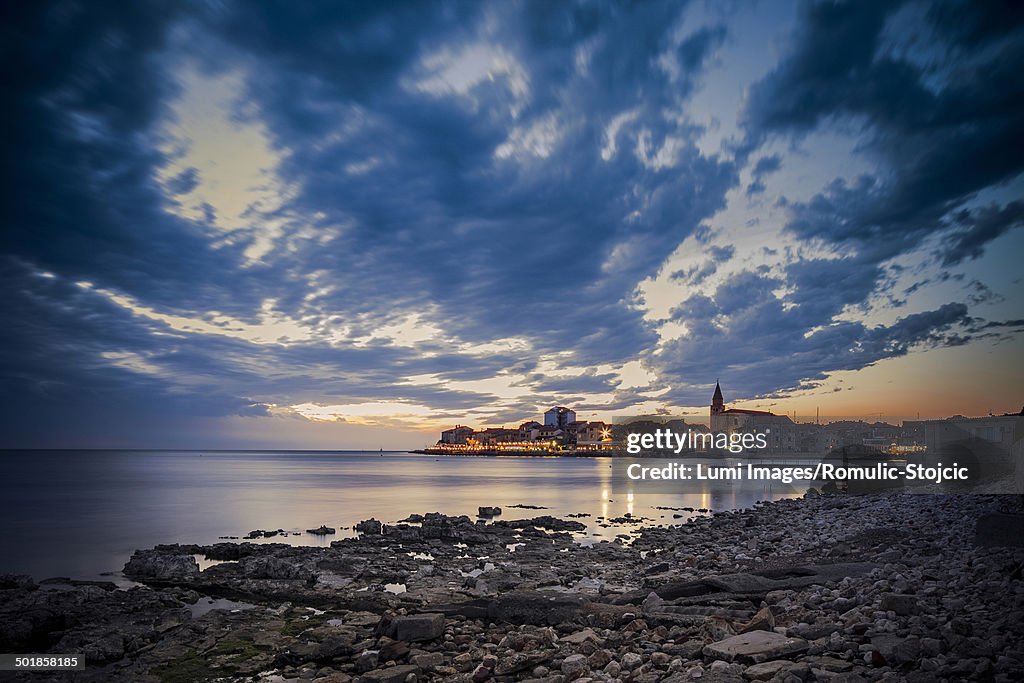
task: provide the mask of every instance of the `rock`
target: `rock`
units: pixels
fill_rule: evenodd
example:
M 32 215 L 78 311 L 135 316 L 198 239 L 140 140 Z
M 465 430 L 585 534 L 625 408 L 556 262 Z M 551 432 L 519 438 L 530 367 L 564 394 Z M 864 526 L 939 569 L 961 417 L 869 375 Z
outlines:
M 313 659 L 317 661 L 324 661 L 352 654 L 353 650 L 351 637 L 344 635 L 333 635 L 326 638 L 319 644 L 313 654 Z
M 628 652 L 621 657 L 620 661 L 622 668 L 628 671 L 632 671 L 642 664 L 642 657 L 638 654 L 634 652 Z
M 453 657 L 452 664 L 458 672 L 467 672 L 473 669 L 473 657 L 471 653 L 467 652 L 463 652 Z
M 808 643 L 804 639 L 787 637 L 772 631 L 754 631 L 749 633 L 733 636 L 706 646 L 703 650 L 704 656 L 728 662 L 759 663 L 805 652 L 808 648 Z
M 589 628 L 567 635 L 558 639 L 562 642 L 573 644 L 581 644 L 588 641 L 596 643 L 601 643 L 603 641 L 596 632 Z
M 755 631 L 770 631 L 774 629 L 776 624 L 774 615 L 768 607 L 764 607 L 755 614 L 750 621 L 739 629 L 738 633 L 743 634 Z
M 882 594 L 881 603 L 881 609 L 887 611 L 892 611 L 901 616 L 909 616 L 919 613 L 918 604 L 916 596 L 910 595 L 891 593 Z
M 567 681 L 571 681 L 579 678 L 589 671 L 589 663 L 586 656 L 582 654 L 573 654 L 566 657 L 562 663 L 561 670 Z
M 660 596 L 656 592 L 652 591 L 648 595 L 643 601 L 641 605 L 642 611 L 646 614 L 650 614 L 659 611 L 664 606 L 666 601 Z
M 921 639 L 915 636 L 911 636 L 904 638 L 890 633 L 871 637 L 871 647 L 881 655 L 887 663 L 894 665 L 916 661 L 921 656 L 922 650 Z
M 478 516 L 484 518 L 488 518 L 501 515 L 502 511 L 501 507 L 494 506 L 492 507 L 478 507 Z
M 766 681 L 770 680 L 778 674 L 791 666 L 792 662 L 785 660 L 775 660 L 752 665 L 744 670 L 742 675 L 747 679 L 753 681 Z
M 443 635 L 445 623 L 445 615 L 438 613 L 426 613 L 420 614 L 401 616 L 395 618 L 394 622 L 396 637 L 400 641 L 416 642 L 433 640 Z
M 405 683 L 410 675 L 418 676 L 420 672 L 418 668 L 414 665 L 399 665 L 383 669 L 378 669 L 365 673 L 360 679 L 360 683 Z
M 427 653 L 415 655 L 411 658 L 411 662 L 422 669 L 429 672 L 443 665 L 444 661 L 444 657 L 442 653 L 438 652 Z
M 272 556 L 250 556 L 239 560 L 238 568 L 247 578 L 256 579 L 291 580 L 309 580 L 312 576 L 312 572 L 304 568 L 299 564 L 285 559 Z
M 379 653 L 375 650 L 366 650 L 359 654 L 354 661 L 355 671 L 358 673 L 364 673 L 376 669 L 379 663 Z
M 558 595 L 529 591 L 517 591 L 502 595 L 488 605 L 487 615 L 490 620 L 518 624 L 552 625 L 576 620 L 583 612 L 584 600 L 578 596 Z
M 401 661 L 409 654 L 410 650 L 409 645 L 404 641 L 382 637 L 379 642 L 379 659 L 384 662 L 393 661 Z
M 317 535 L 332 535 L 336 533 L 336 529 L 332 527 L 327 527 L 326 525 L 322 525 L 315 529 L 307 529 L 307 533 Z
M 715 641 L 723 640 L 735 634 L 734 626 L 727 618 L 716 616 L 711 616 L 706 618 L 700 629 L 701 636 L 708 640 Z
M 374 518 L 373 518 L 359 522 L 354 528 L 357 532 L 368 535 L 382 535 L 383 524 Z
M 850 662 L 832 657 L 822 656 L 820 657 L 806 657 L 800 661 L 809 665 L 813 668 L 835 673 L 843 673 L 851 670 L 853 666 Z
M 130 577 L 160 581 L 177 581 L 197 578 L 199 574 L 199 567 L 193 555 L 171 555 L 152 550 L 136 550 L 124 567 L 124 574 Z
M 661 562 L 649 566 L 644 569 L 644 574 L 649 575 L 659 574 L 669 570 L 670 566 L 668 562 Z
M 482 683 L 492 677 L 492 670 L 481 663 L 474 670 L 472 674 L 472 680 L 476 683 Z
M 25 590 L 35 590 L 36 584 L 30 575 L 14 574 L 4 574 L 0 576 L 0 590 L 8 590 L 12 589 Z M 69 579 L 64 583 L 70 583 Z
M 547 652 L 537 652 L 525 653 L 515 652 L 506 657 L 501 658 L 494 669 L 495 676 L 506 676 L 530 669 L 534 669 L 547 662 L 551 659 L 551 654 Z

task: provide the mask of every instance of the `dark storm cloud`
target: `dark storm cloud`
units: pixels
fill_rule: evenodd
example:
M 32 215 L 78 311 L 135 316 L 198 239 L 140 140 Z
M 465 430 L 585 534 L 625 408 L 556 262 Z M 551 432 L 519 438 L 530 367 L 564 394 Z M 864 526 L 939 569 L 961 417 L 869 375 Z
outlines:
M 3 8 L 5 81 L 0 96 L 0 120 L 6 133 L 7 146 L 0 162 L 0 184 L 3 188 L 1 250 L 44 268 L 144 298 L 150 306 L 246 311 L 257 299 L 255 274 L 237 274 L 240 247 L 213 248 L 206 227 L 170 217 L 164 210 L 164 199 L 153 177 L 165 160 L 154 148 L 153 126 L 176 87 L 160 59 L 170 25 L 181 17 L 187 6 L 175 3 L 116 4 L 42 3 L 6 3 Z M 230 276 L 233 297 L 223 296 Z
M 992 205 L 971 211 L 966 209 L 958 211 L 953 215 L 954 228 L 947 239 L 951 242 L 945 246 L 942 261 L 943 266 L 953 266 L 967 259 L 976 258 L 983 252 L 984 245 L 1011 229 L 1024 224 L 1024 201 L 1016 200 L 1002 207 Z
M 418 373 L 456 381 L 492 377 L 503 368 L 533 369 L 512 355 L 467 356 L 428 342 L 402 350 L 384 342 L 334 348 L 324 343 L 270 348 L 217 336 L 178 333 L 154 339 L 156 325 L 68 283 L 81 280 L 163 312 L 217 312 L 255 323 L 261 302 L 273 296 L 280 310 L 325 331 L 341 322 L 365 333 L 425 310 L 448 334 L 470 343 L 515 335 L 530 340 L 532 356 L 569 350 L 584 364 L 630 359 L 652 343 L 654 336 L 630 301 L 636 281 L 656 268 L 663 255 L 721 206 L 736 173 L 729 161 L 702 155 L 693 144 L 695 129 L 666 114 L 692 92 L 705 60 L 724 40 L 724 27 L 703 27 L 673 42 L 681 5 L 529 5 L 522 12 L 501 5 L 262 3 L 101 6 L 58 3 L 5 6 L 4 63 L 18 65 L 3 87 L 3 119 L 11 143 L 1 169 L 5 189 L 3 251 L 25 266 L 9 270 L 11 309 L 25 318 L 21 337 L 4 342 L 10 358 L 28 360 L 7 369 L 27 394 L 33 386 L 62 386 L 70 403 L 83 386 L 107 387 L 91 399 L 98 407 L 124 385 L 123 403 L 181 414 L 231 414 L 264 400 L 365 400 L 386 397 L 461 408 L 493 397 L 432 386 L 395 386 Z M 197 169 L 184 170 L 161 185 L 156 179 L 172 159 L 156 151 L 170 102 L 179 90 L 174 71 L 185 56 L 216 74 L 229 67 L 245 74 L 248 100 L 236 116 L 259 118 L 282 156 L 280 179 L 296 189 L 293 199 L 272 215 L 249 214 L 254 220 L 279 218 L 294 248 L 273 250 L 260 262 L 248 263 L 243 255 L 257 231 L 242 229 L 227 239 L 213 228 L 214 208 L 207 205 L 205 221 L 193 222 L 166 212 L 173 196 L 191 192 L 202 179 Z M 473 84 L 464 93 L 426 92 L 415 83 L 437 77 L 426 57 L 454 54 L 475 43 L 499 50 L 511 69 Z M 34 288 L 34 271 L 53 271 L 74 305 L 59 304 L 52 291 L 35 302 L 62 319 L 59 331 L 41 328 L 20 297 Z M 546 157 L 515 146 L 550 122 L 554 136 Z M 616 135 L 617 154 L 605 164 L 600 155 L 611 119 L 633 111 Z M 324 271 L 334 292 L 309 304 L 306 273 Z M 336 236 L 327 243 L 295 236 L 309 226 Z M 497 12 L 497 33 L 482 36 L 483 12 Z M 188 384 L 196 376 L 240 395 Z M 206 392 L 203 400 L 170 400 L 195 391 Z M 665 144 L 677 145 L 668 159 L 655 159 Z M 677 65 L 672 76 L 657 63 L 663 57 Z M 105 315 L 89 318 L 93 305 L 102 305 Z M 643 132 L 647 151 L 633 149 Z M 510 142 L 508 159 L 495 151 Z M 114 370 L 104 352 L 123 363 Z M 65 346 L 74 352 L 53 363 Z M 161 372 L 138 369 L 143 360 Z
M 354 312 L 437 304 L 444 327 L 465 340 L 480 341 L 527 332 L 538 354 L 572 349 L 587 363 L 627 360 L 652 344 L 654 339 L 637 309 L 626 306 L 636 281 L 656 268 L 665 253 L 723 204 L 724 193 L 735 181 L 735 168 L 721 159 L 703 156 L 691 143 L 692 129 L 664 117 L 664 107 L 678 107 L 691 89 L 703 60 L 721 43 L 722 29 L 702 29 L 685 38 L 677 51 L 682 76 L 674 82 L 655 62 L 670 47 L 670 30 L 681 8 L 669 4 L 570 6 L 538 3 L 519 13 L 496 4 L 498 33 L 480 37 L 477 18 L 460 15 L 457 23 L 438 12 L 397 22 L 392 14 L 339 18 L 330 10 L 278 20 L 273 5 L 258 13 L 245 5 L 221 18 L 229 45 L 261 66 L 249 84 L 250 101 L 288 156 L 280 174 L 299 191 L 288 210 L 303 217 L 319 212 L 321 226 L 345 225 L 342 236 L 327 245 L 300 245 L 293 267 L 329 269 L 341 285 L 330 306 Z M 500 52 L 527 76 L 526 92 L 518 92 L 511 73 L 497 73 L 460 93 L 430 93 L 417 88 L 417 82 L 437 78 L 423 58 L 479 43 Z M 643 162 L 626 141 L 646 129 L 652 158 L 672 135 L 680 139 L 677 165 L 660 168 Z M 552 136 L 546 157 L 515 148 L 516 138 L 547 127 Z M 601 161 L 605 129 L 617 115 L 637 112 L 615 135 L 620 149 L 612 160 Z M 382 34 L 401 46 L 377 65 Z M 572 66 L 580 49 L 590 52 L 584 72 Z M 497 149 L 511 141 L 510 159 L 496 156 Z M 352 162 L 367 162 L 363 173 L 347 171 Z M 360 70 L 369 61 L 376 65 L 370 80 Z M 355 129 L 339 136 L 340 122 Z
M 752 144 L 778 134 L 801 136 L 832 122 L 862 132 L 862 152 L 880 164 L 879 172 L 862 176 L 850 184 L 839 178 L 807 202 L 793 204 L 789 230 L 801 237 L 852 246 L 880 261 L 917 247 L 924 236 L 949 230 L 951 213 L 964 208 L 981 190 L 1012 180 L 1024 170 L 1024 158 L 1018 152 L 1024 145 L 1024 23 L 1020 9 L 1008 3 L 937 2 L 925 5 L 903 2 L 804 3 L 792 50 L 770 74 L 752 87 L 743 117 Z M 965 235 L 953 226 L 956 241 L 944 258 L 948 265 L 980 255 L 984 245 L 1016 224 L 1009 207 L 991 209 L 989 225 Z M 925 15 L 917 22 L 915 11 Z

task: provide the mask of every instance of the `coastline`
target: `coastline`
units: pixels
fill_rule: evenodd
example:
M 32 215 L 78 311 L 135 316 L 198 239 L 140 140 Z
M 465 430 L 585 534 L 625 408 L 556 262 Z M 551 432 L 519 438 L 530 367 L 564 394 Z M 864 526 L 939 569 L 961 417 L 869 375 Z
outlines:
M 544 516 L 487 523 L 432 513 L 390 526 L 368 519 L 359 537 L 332 542 L 329 547 L 220 543 L 209 546 L 167 545 L 135 552 L 124 572 L 143 585 L 126 591 L 96 583 L 41 586 L 26 578 L 3 577 L 2 650 L 85 654 L 90 668 L 58 680 L 92 681 L 283 680 L 299 678 L 327 683 L 422 680 L 717 680 L 1013 680 L 1024 668 L 1024 592 L 1019 579 L 1024 550 L 975 545 L 976 521 L 1017 499 L 1008 496 L 877 494 L 865 496 L 816 496 L 760 504 L 751 509 L 704 516 L 675 527 L 645 526 L 634 539 L 581 545 L 572 537 L 583 525 L 577 520 Z M 607 522 L 624 525 L 655 520 L 627 516 Z M 8 680 L 42 680 L 38 674 L 20 674 Z M 200 572 L 196 555 L 213 565 Z

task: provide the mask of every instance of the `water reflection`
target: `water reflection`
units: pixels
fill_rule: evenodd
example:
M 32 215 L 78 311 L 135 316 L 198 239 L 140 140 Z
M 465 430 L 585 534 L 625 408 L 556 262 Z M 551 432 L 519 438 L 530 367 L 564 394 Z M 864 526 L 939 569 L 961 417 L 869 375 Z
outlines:
M 214 543 L 224 537 L 241 537 L 254 529 L 283 530 L 288 534 L 255 541 L 323 545 L 352 534 L 351 526 L 372 516 L 389 524 L 412 514 L 434 511 L 475 517 L 478 506 L 503 506 L 505 519 L 585 513 L 589 540 L 613 539 L 623 526 L 599 527 L 598 520 L 630 515 L 652 517 L 659 523 L 679 523 L 687 519 L 658 514 L 654 506 L 722 509 L 744 507 L 772 496 L 771 492 L 736 490 L 721 495 L 708 492 L 649 495 L 617 494 L 612 489 L 610 458 L 501 457 L 434 457 L 401 453 L 315 452 L 15 451 L 3 453 L 5 477 L 0 485 L 0 515 L 10 550 L 0 560 L 0 572 L 25 572 L 40 578 L 59 575 L 89 578 L 120 569 L 133 550 L 161 543 Z M 324 524 L 337 529 L 336 535 L 316 536 L 304 532 Z M 543 506 L 546 510 L 510 509 L 511 504 Z

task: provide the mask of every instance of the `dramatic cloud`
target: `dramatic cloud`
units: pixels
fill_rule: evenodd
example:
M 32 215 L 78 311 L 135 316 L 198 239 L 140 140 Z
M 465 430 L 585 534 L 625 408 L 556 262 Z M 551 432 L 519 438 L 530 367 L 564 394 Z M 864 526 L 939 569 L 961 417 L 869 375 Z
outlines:
M 831 122 L 861 131 L 859 144 L 878 164 L 878 171 L 849 182 L 839 177 L 809 201 L 794 203 L 789 229 L 802 238 L 853 247 L 880 260 L 917 247 L 922 238 L 968 220 L 964 214 L 981 191 L 1017 181 L 1024 168 L 1024 159 L 1016 152 L 1024 143 L 1024 78 L 1020 67 L 1024 60 L 1022 12 L 1001 4 L 858 2 L 852 3 L 805 3 L 791 53 L 769 75 L 753 86 L 745 111 L 746 126 L 752 142 L 776 135 L 805 135 Z M 986 208 L 985 226 L 960 237 L 944 257 L 947 265 L 980 255 L 983 245 L 1019 223 L 1019 206 Z
M 0 93 L 8 146 L 0 166 L 3 191 L 0 278 L 7 325 L 0 356 L 5 445 L 201 445 L 186 435 L 235 418 L 270 421 L 297 435 L 313 421 L 421 429 L 459 420 L 515 422 L 554 402 L 598 414 L 704 404 L 707 382 L 721 374 L 739 396 L 781 395 L 831 375 L 933 347 L 1015 338 L 1019 326 L 1006 265 L 984 272 L 991 246 L 1020 235 L 1024 71 L 1021 11 L 989 3 L 807 3 L 794 18 L 778 8 L 712 8 L 684 3 L 180 3 L 123 5 L 11 2 L 2 9 L 7 77 Z M 750 26 L 783 40 L 780 51 L 758 51 Z M 848 149 L 814 147 L 817 135 L 850 140 Z M 664 281 L 659 302 L 643 288 Z

